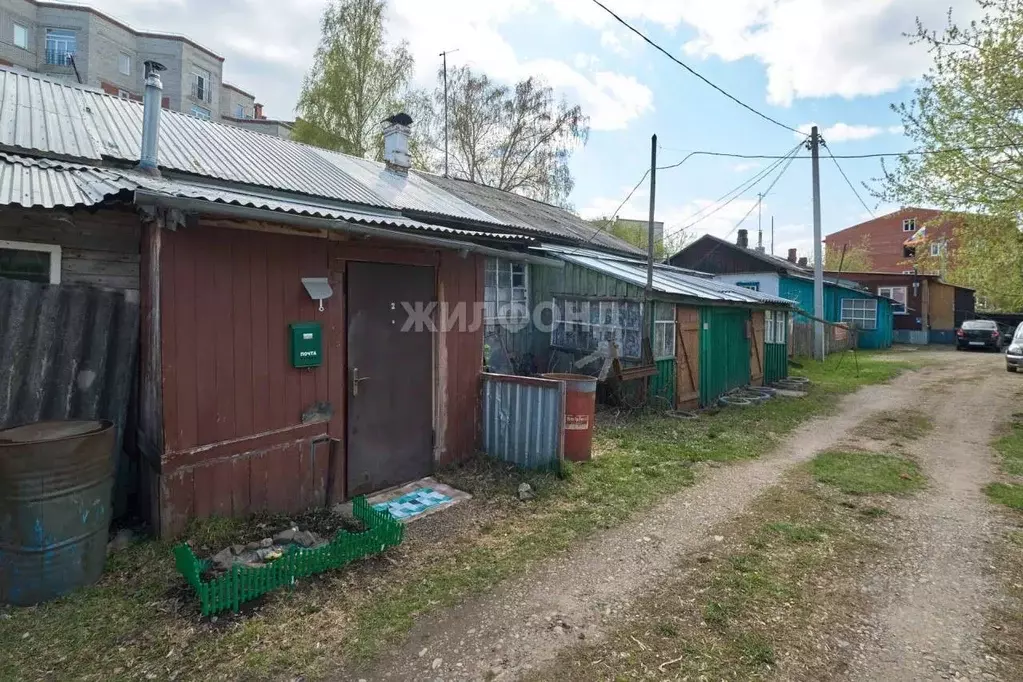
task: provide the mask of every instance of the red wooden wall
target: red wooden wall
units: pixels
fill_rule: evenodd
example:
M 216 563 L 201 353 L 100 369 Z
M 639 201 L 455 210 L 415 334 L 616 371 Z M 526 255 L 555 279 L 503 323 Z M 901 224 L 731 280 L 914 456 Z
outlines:
M 319 238 L 219 227 L 203 222 L 197 227 L 162 232 L 160 255 L 160 353 L 162 372 L 163 445 L 159 476 L 159 526 L 162 536 L 178 534 L 190 518 L 245 515 L 260 510 L 295 512 L 343 495 L 346 379 L 343 275 L 347 261 L 407 262 L 436 267 L 438 298 L 452 305 L 463 301 L 470 311 L 483 296 L 483 258 L 454 252 L 362 242 L 328 242 Z M 483 329 L 442 331 L 437 346 L 437 389 L 433 396 L 438 422 L 437 462 L 442 465 L 465 457 L 475 450 Z M 287 332 L 289 322 L 320 320 L 323 329 L 324 363 L 314 370 L 290 367 Z M 335 292 L 321 313 L 300 282 L 302 277 L 330 277 Z M 301 414 L 317 402 L 329 402 L 334 410 L 331 420 L 303 424 Z

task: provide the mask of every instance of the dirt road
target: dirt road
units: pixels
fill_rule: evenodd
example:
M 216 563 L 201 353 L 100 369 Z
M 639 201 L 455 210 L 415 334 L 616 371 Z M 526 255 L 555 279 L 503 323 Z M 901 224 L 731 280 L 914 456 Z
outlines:
M 352 678 L 367 680 L 512 680 L 541 668 L 560 651 L 582 639 L 597 642 L 634 600 L 668 572 L 679 557 L 715 541 L 708 530 L 737 516 L 758 495 L 779 481 L 786 471 L 823 450 L 853 439 L 852 430 L 870 415 L 912 407 L 935 414 L 938 427 L 912 450 L 933 482 L 923 499 L 905 503 L 905 551 L 864 588 L 877 596 L 877 612 L 863 632 L 863 647 L 851 662 L 850 679 L 916 680 L 981 673 L 984 667 L 978 632 L 994 589 L 985 570 L 994 518 L 980 488 L 993 478 L 993 460 L 987 445 L 995 424 L 1012 410 L 1003 397 L 1021 378 L 1005 373 L 1000 355 L 942 353 L 937 364 L 904 375 L 889 385 L 869 387 L 845 398 L 837 415 L 807 423 L 766 459 L 707 470 L 697 485 L 667 499 L 644 517 L 596 537 L 492 593 L 418 622 L 404 646 L 388 654 L 380 667 Z

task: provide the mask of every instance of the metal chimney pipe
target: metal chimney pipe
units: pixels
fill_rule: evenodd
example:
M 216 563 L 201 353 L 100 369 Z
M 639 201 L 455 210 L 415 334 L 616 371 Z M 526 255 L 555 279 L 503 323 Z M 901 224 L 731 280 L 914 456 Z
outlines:
M 140 159 L 138 166 L 141 170 L 155 174 L 159 174 L 158 168 L 159 162 L 159 133 L 161 113 L 162 93 L 162 82 L 158 73 L 166 68 L 161 64 L 154 61 L 145 61 L 145 75 L 143 105 L 143 124 Z

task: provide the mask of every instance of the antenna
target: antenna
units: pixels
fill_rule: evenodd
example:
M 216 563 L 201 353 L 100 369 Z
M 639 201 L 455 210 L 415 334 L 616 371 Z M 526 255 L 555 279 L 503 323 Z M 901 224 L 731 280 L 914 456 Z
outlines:
M 457 47 L 456 49 L 444 51 L 439 54 L 443 59 L 443 75 L 444 97 L 444 177 L 448 177 L 449 173 L 449 135 L 448 112 L 448 89 L 447 66 L 447 55 L 458 51 Z

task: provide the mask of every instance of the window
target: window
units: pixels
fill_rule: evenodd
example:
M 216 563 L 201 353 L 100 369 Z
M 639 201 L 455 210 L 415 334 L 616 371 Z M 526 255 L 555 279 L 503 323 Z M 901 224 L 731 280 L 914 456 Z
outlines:
M 760 291 L 759 281 L 752 281 L 750 282 L 737 282 L 737 286 L 755 291 Z
M 60 284 L 61 250 L 60 246 L 55 245 L 8 241 L 0 240 L 0 277 L 34 282 Z
M 930 255 L 933 257 L 937 257 L 941 255 L 944 249 L 944 244 L 941 242 L 932 242 L 930 245 Z
M 903 286 L 901 287 L 878 287 L 878 294 L 896 301 L 892 305 L 893 314 L 907 314 L 907 287 Z
M 916 275 L 915 270 L 906 270 L 902 271 L 902 274 L 914 275 L 915 273 Z
M 47 64 L 65 66 L 71 66 L 76 48 L 76 34 L 73 30 L 53 29 L 46 29 L 46 56 L 45 60 Z
M 873 330 L 877 328 L 877 301 L 874 299 L 844 299 L 841 300 L 841 321 L 850 325 L 858 329 L 869 330 Z
M 673 304 L 654 303 L 653 351 L 655 360 L 675 357 L 675 308 Z
M 131 68 L 132 60 L 131 56 L 125 53 L 119 53 L 118 60 L 118 64 L 119 72 L 123 75 L 131 75 Z
M 124 99 L 131 99 L 132 96 L 130 92 L 118 88 L 117 93 L 117 97 Z
M 555 297 L 551 346 L 570 350 L 587 352 L 596 350 L 603 341 L 615 342 L 620 356 L 637 359 L 642 357 L 642 306 L 641 302 L 612 300 L 588 301 L 569 299 Z
M 769 310 L 765 312 L 765 329 L 764 342 L 772 344 L 784 344 L 788 341 L 786 335 L 787 329 L 787 313 L 782 311 L 775 311 Z
M 236 104 L 234 110 L 234 116 L 237 118 L 245 118 L 245 110 L 243 104 Z
M 194 68 L 192 75 L 192 97 L 203 102 L 211 102 L 212 98 L 211 87 L 211 77 L 209 72 L 200 68 Z
M 13 27 L 13 41 L 15 46 L 22 49 L 28 49 L 28 31 L 27 27 L 14 22 Z
M 916 222 L 915 218 L 909 218 L 903 220 L 902 224 L 902 228 L 903 232 L 916 232 Z
M 516 327 L 528 320 L 530 315 L 528 299 L 528 266 L 524 263 L 495 258 L 488 258 L 485 266 L 484 311 L 485 336 L 489 337 L 496 333 L 499 326 L 511 326 Z
M 197 105 L 193 105 L 191 108 L 191 115 L 202 119 L 209 120 L 211 119 L 211 110 L 207 108 L 201 107 Z

